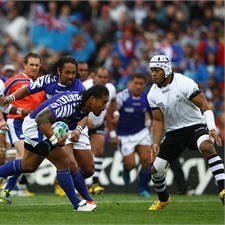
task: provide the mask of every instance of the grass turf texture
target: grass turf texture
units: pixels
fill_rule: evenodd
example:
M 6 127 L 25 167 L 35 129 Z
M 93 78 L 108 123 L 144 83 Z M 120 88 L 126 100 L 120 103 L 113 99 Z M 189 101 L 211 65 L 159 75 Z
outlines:
M 93 212 L 74 212 L 69 200 L 65 197 L 58 197 L 53 194 L 37 194 L 33 197 L 13 197 L 13 202 L 11 205 L 1 206 L 0 215 L 0 224 L 18 224 L 22 225 L 27 224 L 51 224 L 55 225 L 72 224 L 150 224 L 206 224 L 224 224 L 224 207 L 221 203 L 217 195 L 185 196 L 171 195 L 172 201 L 165 209 L 158 211 L 149 211 L 148 208 L 156 198 L 156 195 L 153 195 L 149 198 L 140 197 L 136 195 L 128 194 L 105 194 L 94 197 L 98 204 L 98 209 Z

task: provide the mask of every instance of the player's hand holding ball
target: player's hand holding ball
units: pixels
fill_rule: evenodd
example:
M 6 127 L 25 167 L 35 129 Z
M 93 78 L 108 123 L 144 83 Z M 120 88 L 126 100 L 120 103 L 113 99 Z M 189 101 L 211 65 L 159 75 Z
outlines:
M 53 145 L 59 146 L 61 147 L 65 145 L 65 142 L 68 136 L 69 130 L 69 128 L 67 124 L 61 121 L 58 121 L 54 123 L 53 122 L 52 127 L 54 134 L 55 137 L 49 139 Z

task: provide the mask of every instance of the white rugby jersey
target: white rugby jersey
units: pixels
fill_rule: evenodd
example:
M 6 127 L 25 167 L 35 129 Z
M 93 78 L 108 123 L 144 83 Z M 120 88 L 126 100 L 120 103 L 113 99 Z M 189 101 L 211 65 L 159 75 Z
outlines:
M 4 96 L 5 85 L 3 81 L 0 79 L 0 97 Z M 1 111 L 8 114 L 9 112 L 8 113 L 7 108 L 10 110 L 11 106 L 9 109 L 8 107 L 0 106 L 0 111 Z
M 108 83 L 105 85 L 109 91 L 109 100 L 106 106 L 106 109 L 99 115 L 101 116 L 95 116 L 92 111 L 91 113 L 90 111 L 89 116 L 92 120 L 95 128 L 96 127 L 97 127 L 103 124 L 106 113 L 106 111 L 112 101 L 112 100 L 116 98 L 116 89 L 114 85 L 110 83 Z M 94 83 L 93 79 L 89 79 L 83 82 L 84 87 L 85 85 L 86 90 L 90 88 L 94 85 Z
M 178 73 L 174 73 L 173 81 L 165 87 L 159 88 L 157 84 L 153 84 L 148 94 L 147 99 L 153 111 L 155 108 L 159 108 L 164 116 L 164 128 L 166 132 L 190 126 L 197 124 L 206 124 L 204 117 L 201 112 L 199 108 L 193 104 L 189 98 L 196 90 L 199 90 L 198 85 L 191 79 L 183 75 Z
M 0 79 L 0 96 L 4 96 L 5 85 L 3 81 Z

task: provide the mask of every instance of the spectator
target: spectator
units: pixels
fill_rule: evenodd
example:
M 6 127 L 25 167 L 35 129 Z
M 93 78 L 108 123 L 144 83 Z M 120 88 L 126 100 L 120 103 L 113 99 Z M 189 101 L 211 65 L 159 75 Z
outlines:
M 122 63 L 122 67 L 126 68 L 130 62 L 130 60 L 134 57 L 136 52 L 137 42 L 138 40 L 136 39 L 133 27 L 131 25 L 127 25 L 123 27 L 122 34 L 121 38 L 120 38 L 113 44 L 112 51 L 112 55 L 117 54 L 120 58 Z
M 18 8 L 17 2 L 11 2 L 11 7 L 10 7 L 8 12 L 7 13 L 8 23 L 6 27 L 5 28 L 5 32 L 11 36 L 13 40 L 17 43 L 19 47 L 25 51 L 27 50 L 28 42 L 28 20 L 24 15 L 23 17 L 20 11 L 19 10 L 19 6 Z
M 148 3 L 145 2 L 147 1 L 141 0 L 135 0 L 135 4 L 132 10 L 131 11 L 131 16 L 134 20 L 136 25 L 139 26 L 141 26 L 143 22 L 143 21 L 148 15 Z
M 0 79 L 4 82 L 15 75 L 15 69 L 14 65 L 10 64 L 6 64 L 8 65 L 3 66 L 1 75 Z
M 216 31 L 214 26 L 210 26 L 207 33 L 207 37 L 203 40 L 198 43 L 197 50 L 199 54 L 206 63 L 207 58 L 207 54 L 210 52 L 216 55 L 216 61 L 217 65 L 224 66 L 224 44 L 217 38 Z
M 222 0 L 215 0 L 214 3 L 213 9 L 211 10 L 213 10 L 213 14 L 214 18 L 216 18 L 222 21 L 223 23 L 225 19 L 224 1 Z

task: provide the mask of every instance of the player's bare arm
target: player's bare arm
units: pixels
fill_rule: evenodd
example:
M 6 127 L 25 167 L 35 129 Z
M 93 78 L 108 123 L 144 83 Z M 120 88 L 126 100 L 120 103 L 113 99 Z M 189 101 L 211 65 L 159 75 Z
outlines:
M 152 127 L 153 135 L 153 140 L 154 144 L 152 146 L 152 158 L 154 162 L 155 157 L 159 154 L 160 148 L 159 148 L 161 140 L 163 136 L 164 132 L 164 118 L 162 112 L 158 109 L 152 111 L 153 119 Z
M 47 138 L 51 141 L 53 145 L 61 146 L 61 147 L 65 145 L 65 141 L 67 137 L 66 135 L 64 138 L 56 140 L 57 141 L 56 143 L 52 141 L 53 139 L 56 138 L 52 128 L 51 124 L 54 120 L 53 116 L 51 112 L 48 108 L 45 108 L 39 113 L 35 120 L 36 121 L 39 128 Z M 56 144 L 53 144 L 54 143 Z
M 211 110 L 208 104 L 208 102 L 207 100 L 201 92 L 200 94 L 196 95 L 192 100 L 193 103 L 200 108 L 201 111 L 205 117 L 207 122 L 207 124 L 209 131 L 209 136 L 213 138 L 218 146 L 222 146 L 222 141 L 217 132 L 215 124 L 213 112 Z

